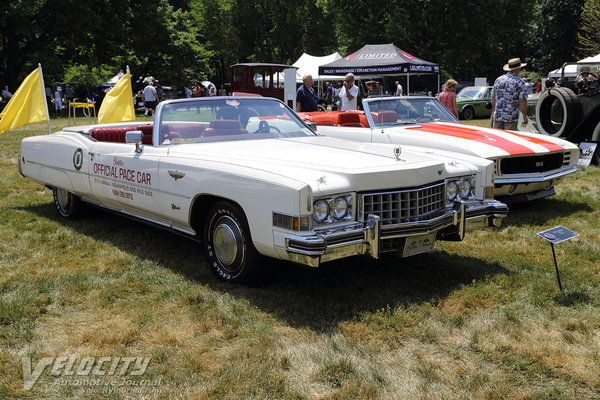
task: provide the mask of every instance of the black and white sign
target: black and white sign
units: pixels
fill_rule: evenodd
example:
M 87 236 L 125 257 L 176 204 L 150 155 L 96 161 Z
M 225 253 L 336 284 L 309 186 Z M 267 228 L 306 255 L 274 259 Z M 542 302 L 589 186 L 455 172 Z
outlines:
M 571 239 L 579 236 L 579 234 L 563 226 L 558 226 L 542 232 L 537 233 L 537 235 L 550 242 L 554 244 L 560 243 Z
M 589 166 L 598 143 L 593 142 L 582 142 L 579 144 L 580 152 L 579 165 L 584 166 Z

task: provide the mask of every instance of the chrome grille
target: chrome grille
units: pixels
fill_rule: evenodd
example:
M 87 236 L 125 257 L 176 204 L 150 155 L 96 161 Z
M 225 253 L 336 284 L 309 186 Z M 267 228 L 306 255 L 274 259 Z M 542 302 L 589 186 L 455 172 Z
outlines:
M 445 208 L 445 185 L 443 181 L 432 184 L 415 188 L 372 193 L 360 193 L 360 201 L 362 205 L 362 219 L 364 222 L 369 214 L 373 214 L 380 217 L 382 225 L 389 225 L 427 220 L 442 215 Z

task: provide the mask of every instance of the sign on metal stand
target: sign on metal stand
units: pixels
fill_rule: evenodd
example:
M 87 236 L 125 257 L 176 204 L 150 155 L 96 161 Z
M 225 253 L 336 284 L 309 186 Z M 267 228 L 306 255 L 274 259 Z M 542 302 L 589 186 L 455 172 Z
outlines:
M 551 243 L 551 245 L 554 262 L 557 278 L 559 288 L 562 292 L 562 286 L 558 269 L 554 245 L 571 239 L 580 236 L 575 232 L 562 226 L 558 226 L 536 234 Z

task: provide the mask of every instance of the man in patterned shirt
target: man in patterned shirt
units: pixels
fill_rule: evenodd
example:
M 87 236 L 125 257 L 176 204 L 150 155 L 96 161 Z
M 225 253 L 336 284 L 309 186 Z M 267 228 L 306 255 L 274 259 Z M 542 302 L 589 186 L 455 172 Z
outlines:
M 519 115 L 519 108 L 523 116 L 523 124 L 527 124 L 527 89 L 525 81 L 518 76 L 522 67 L 528 64 L 521 62 L 520 58 L 514 58 L 509 60 L 507 64 L 502 68 L 508 73 L 497 78 L 494 84 L 494 88 L 492 96 L 492 111 L 493 127 L 508 130 L 517 130 Z

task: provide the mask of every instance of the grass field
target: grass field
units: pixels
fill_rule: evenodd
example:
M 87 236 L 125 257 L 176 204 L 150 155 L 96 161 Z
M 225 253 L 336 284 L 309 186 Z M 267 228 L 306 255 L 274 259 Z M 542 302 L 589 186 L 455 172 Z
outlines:
M 434 252 L 405 259 L 389 256 L 377 261 L 361 257 L 325 264 L 317 270 L 282 262 L 271 262 L 273 273 L 268 283 L 260 287 L 224 284 L 211 275 L 197 243 L 102 211 L 90 210 L 82 220 L 65 221 L 54 212 L 50 191 L 18 174 L 17 163 L 21 138 L 45 133 L 45 124 L 36 124 L 0 135 L 0 399 L 124 398 L 199 399 L 600 399 L 600 169 L 586 167 L 557 187 L 556 197 L 512 208 L 501 229 L 471 232 L 462 243 L 436 243 Z M 127 376 L 131 381 L 121 381 L 123 389 L 141 388 L 142 395 L 124 390 L 110 393 L 91 383 L 63 383 L 66 375 L 47 367 L 31 390 L 24 389 L 22 360 L 31 358 L 33 367 L 44 357 L 150 357 L 144 376 Z M 539 231 L 561 224 L 579 233 L 580 237 L 556 246 L 564 293 L 558 290 L 550 245 L 535 235 Z M 54 132 L 66 124 L 65 119 L 52 120 Z M 143 380 L 152 381 L 145 387 L 135 385 Z M 118 377 L 92 376 L 101 381 Z

